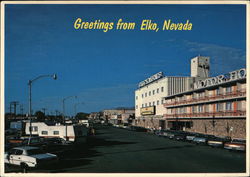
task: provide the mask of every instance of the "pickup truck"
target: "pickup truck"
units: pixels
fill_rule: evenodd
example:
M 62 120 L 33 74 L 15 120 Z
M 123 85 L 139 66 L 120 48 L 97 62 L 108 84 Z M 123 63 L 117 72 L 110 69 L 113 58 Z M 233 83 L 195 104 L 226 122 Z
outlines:
M 38 167 L 56 162 L 58 160 L 56 155 L 48 153 L 45 153 L 37 147 L 28 146 L 24 146 L 22 147 L 17 147 L 13 148 L 4 154 L 4 162 L 7 164 L 21 166 L 22 169 L 26 169 L 32 167 L 30 168 Z

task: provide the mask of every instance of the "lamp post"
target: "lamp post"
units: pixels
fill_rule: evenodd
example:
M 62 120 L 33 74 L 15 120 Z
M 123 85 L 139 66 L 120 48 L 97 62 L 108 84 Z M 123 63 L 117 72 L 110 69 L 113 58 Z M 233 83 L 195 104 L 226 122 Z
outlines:
M 30 117 L 32 117 L 31 113 L 32 114 L 31 112 L 32 108 L 32 83 L 37 80 L 41 78 L 47 77 L 51 77 L 55 80 L 57 79 L 57 75 L 55 74 L 51 75 L 41 75 L 37 77 L 32 80 L 30 80 L 28 81 L 29 91 L 29 110 L 30 126 L 30 137 L 32 133 L 32 118 Z
M 76 100 L 77 96 L 67 96 L 69 97 L 67 97 L 62 100 L 63 106 L 63 121 L 65 125 L 66 130 L 65 135 L 66 140 L 68 140 L 67 131 L 67 126 L 65 120 L 65 101 L 70 98 L 73 98 L 74 97 Z
M 62 100 L 63 106 L 63 120 L 65 124 L 65 101 L 70 98 L 75 98 L 76 100 L 77 96 L 69 96 L 67 97 Z

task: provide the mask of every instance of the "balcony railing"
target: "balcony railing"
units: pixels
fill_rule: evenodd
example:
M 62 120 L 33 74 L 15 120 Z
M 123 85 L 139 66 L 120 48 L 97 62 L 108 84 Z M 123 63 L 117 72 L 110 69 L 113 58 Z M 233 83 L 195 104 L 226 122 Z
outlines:
M 215 95 L 204 96 L 195 98 L 182 100 L 176 101 L 171 102 L 167 103 L 164 104 L 164 107 L 175 106 L 183 105 L 187 104 L 200 103 L 198 102 L 214 101 L 219 99 L 223 99 L 234 98 L 239 97 L 246 96 L 246 89 L 240 89 L 242 90 L 232 91 L 234 92 L 229 92 L 221 94 Z
M 222 117 L 241 117 L 246 116 L 246 111 L 238 110 L 236 111 L 227 111 L 211 112 L 207 112 L 191 113 L 187 113 L 171 114 L 164 114 L 164 118 L 205 118 Z

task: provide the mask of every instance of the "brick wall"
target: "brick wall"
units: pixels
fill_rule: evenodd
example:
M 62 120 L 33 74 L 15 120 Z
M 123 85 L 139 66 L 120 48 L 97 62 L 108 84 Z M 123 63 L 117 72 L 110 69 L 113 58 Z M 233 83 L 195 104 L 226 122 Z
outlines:
M 244 119 L 218 119 L 214 121 L 214 124 L 212 119 L 208 119 L 210 120 L 193 120 L 193 126 L 189 129 L 186 128 L 186 131 L 197 132 L 199 133 L 210 134 L 218 136 L 229 136 L 233 138 L 246 138 L 246 120 Z

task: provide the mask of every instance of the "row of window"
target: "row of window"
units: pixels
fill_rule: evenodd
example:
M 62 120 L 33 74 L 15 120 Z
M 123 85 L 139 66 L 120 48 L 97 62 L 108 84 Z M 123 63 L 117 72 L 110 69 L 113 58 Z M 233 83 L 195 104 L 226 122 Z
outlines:
M 155 101 L 147 103 L 141 105 L 142 108 L 150 106 L 153 106 L 160 105 L 160 101 L 158 99 L 155 103 Z M 164 100 L 161 100 L 161 104 L 164 104 Z M 138 109 L 138 105 L 136 105 L 136 109 Z
M 42 131 L 41 134 L 44 135 L 48 135 L 48 131 Z M 53 135 L 59 135 L 59 131 L 53 131 Z
M 37 132 L 38 131 L 38 127 L 36 126 L 32 126 L 31 129 L 34 133 L 35 130 Z M 48 131 L 42 131 L 41 134 L 44 135 L 48 135 Z M 53 135 L 59 135 L 59 131 L 53 131 Z
M 216 103 L 215 111 L 222 111 L 223 107 L 223 104 L 225 104 L 225 110 L 228 111 L 232 111 L 233 109 L 233 102 L 229 101 L 230 102 L 222 103 Z M 193 113 L 197 112 L 200 113 L 205 112 L 206 107 L 208 109 L 208 107 L 203 106 L 205 105 L 199 105 L 197 106 L 192 106 L 192 111 Z M 186 113 L 187 111 L 187 107 L 180 107 L 182 108 L 172 109 L 171 108 L 171 113 L 174 113 L 174 110 L 178 112 L 176 113 Z M 207 104 L 206 106 L 208 106 Z
M 194 93 L 191 95 L 193 99 L 196 98 L 202 98 L 206 96 L 208 94 L 204 92 L 200 92 L 198 93 Z M 183 95 L 185 96 L 177 97 L 170 100 L 173 101 L 182 101 L 189 98 L 187 96 L 189 95 Z M 225 93 L 231 93 L 232 91 L 232 87 L 226 87 Z M 221 93 L 221 89 L 217 88 L 216 91 L 216 95 L 219 95 L 223 93 L 222 91 Z
M 153 90 L 145 93 L 140 96 L 143 98 L 149 96 L 154 95 L 158 93 L 160 93 L 160 88 L 155 89 L 157 90 Z M 161 92 L 164 92 L 164 87 L 161 87 Z M 136 96 L 136 101 L 138 98 L 138 96 Z

